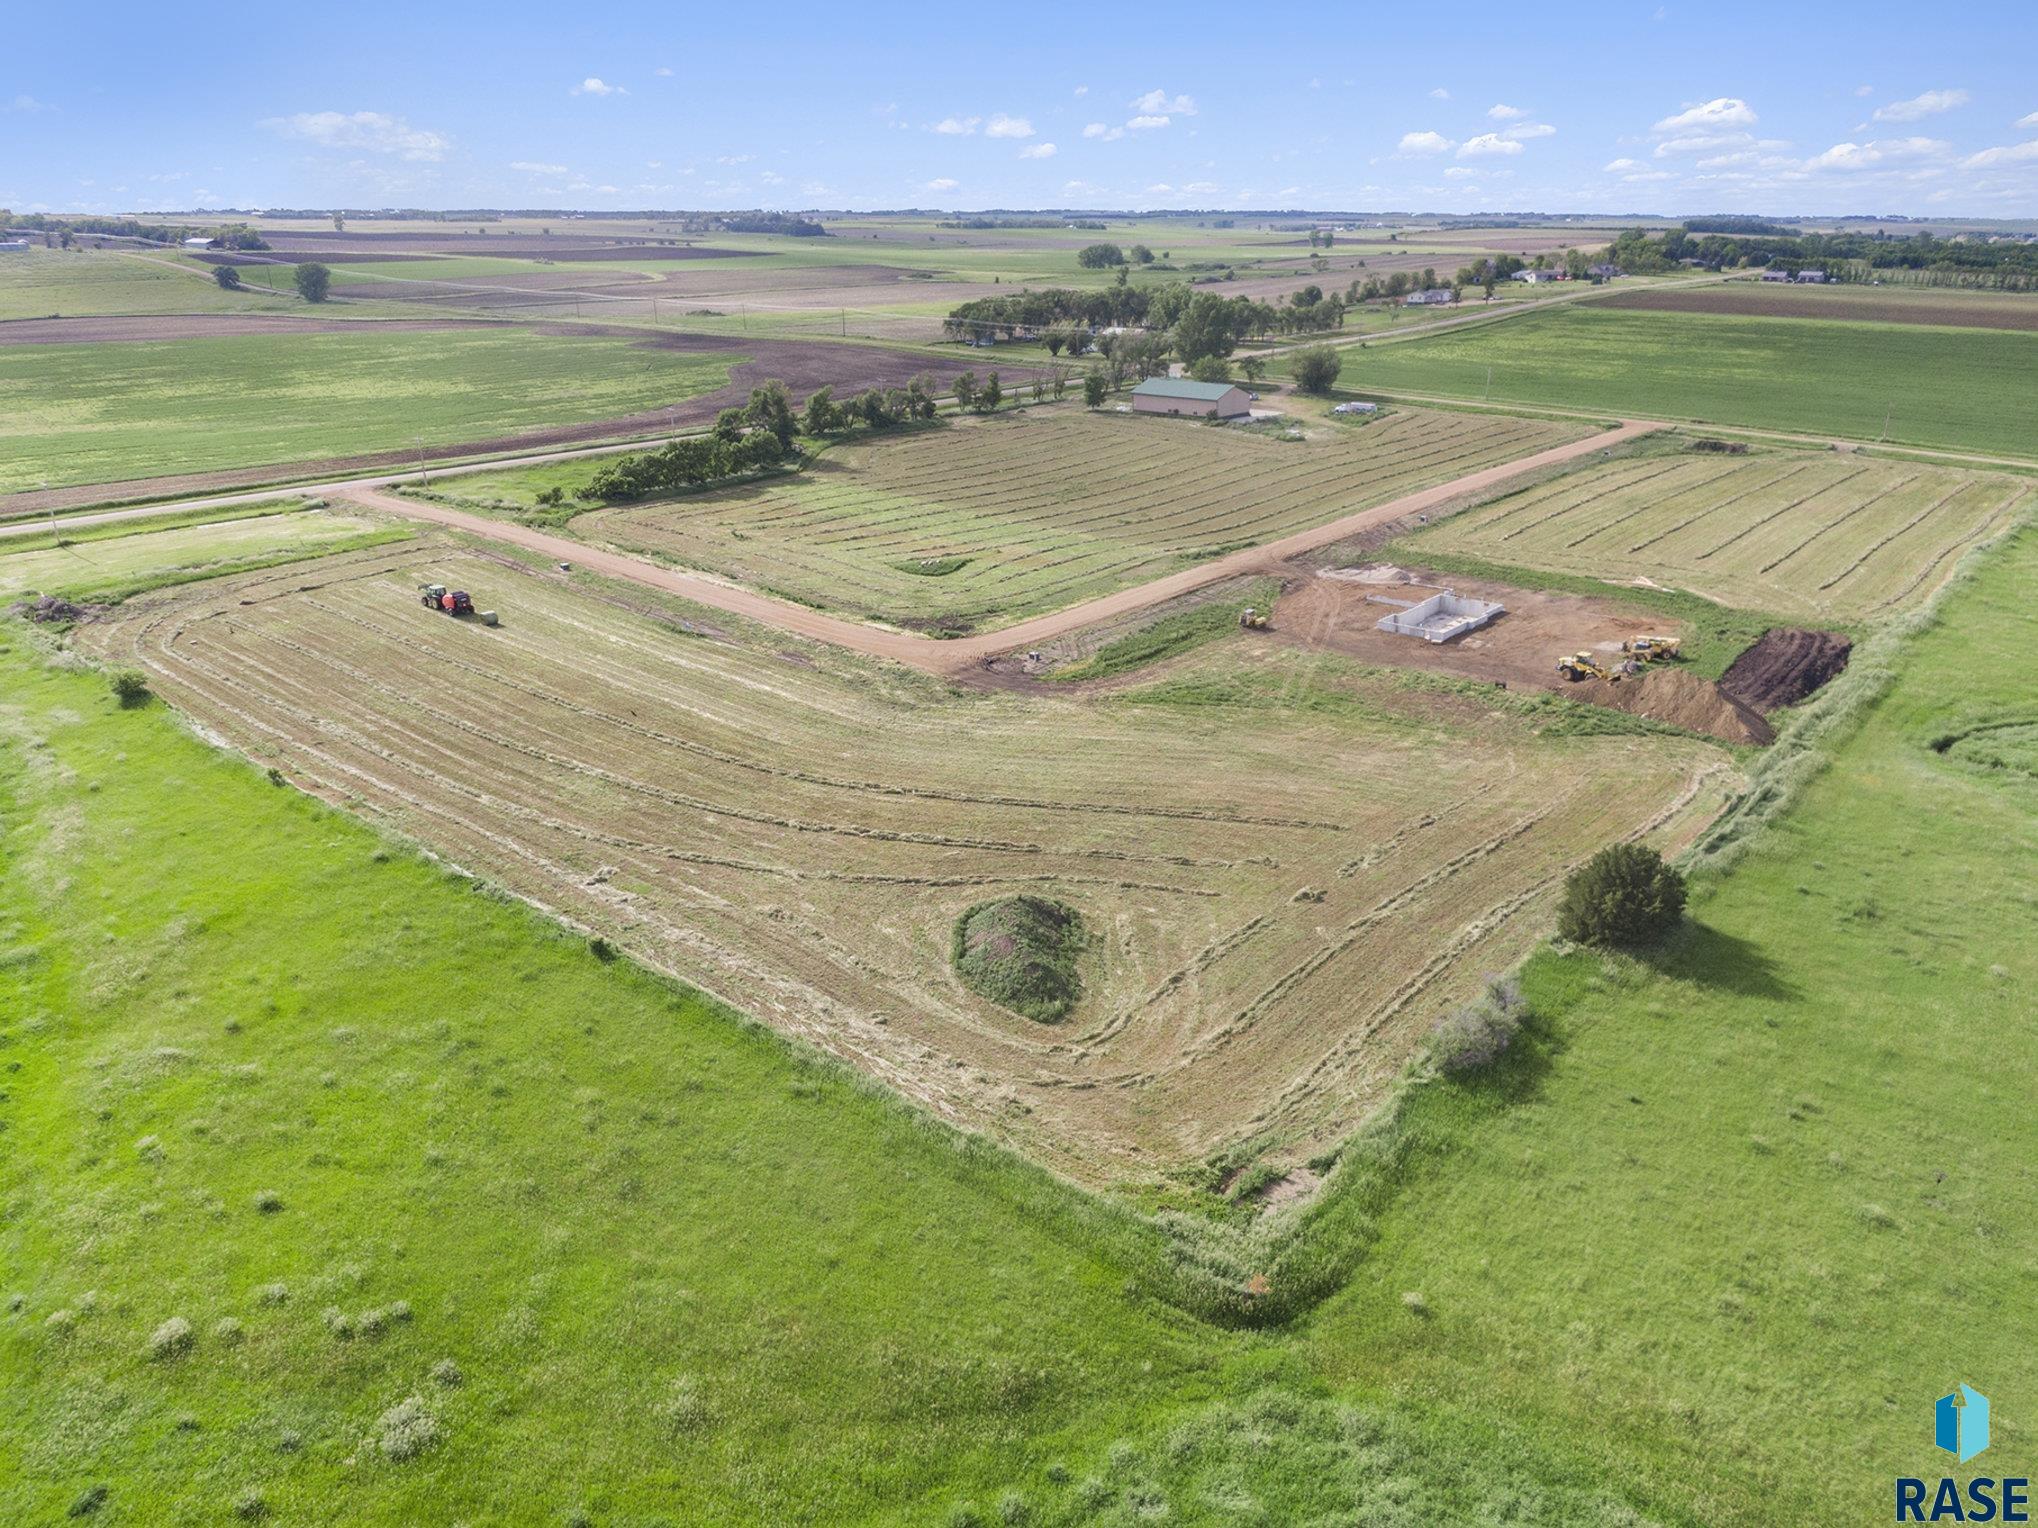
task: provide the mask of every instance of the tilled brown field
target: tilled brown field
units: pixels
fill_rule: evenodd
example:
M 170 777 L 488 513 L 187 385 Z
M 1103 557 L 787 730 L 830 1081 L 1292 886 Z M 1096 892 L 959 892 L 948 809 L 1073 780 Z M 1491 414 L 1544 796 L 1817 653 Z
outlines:
M 1719 750 L 1685 738 L 1543 738 L 1473 694 L 1436 693 L 1271 648 L 1229 643 L 1194 660 L 1269 695 L 1290 684 L 1348 688 L 1351 707 L 1176 707 L 1147 700 L 968 693 L 780 635 L 451 544 L 424 544 L 194 585 L 135 603 L 78 636 L 97 655 L 144 663 L 161 695 L 295 783 L 381 820 L 963 1122 L 1015 1141 L 1080 1179 L 1137 1179 L 1244 1140 L 1303 1154 L 1365 1114 L 1445 1007 L 1533 942 L 1566 869 L 1607 841 L 1648 833 L 1679 842 L 1714 808 L 1732 770 Z M 1080 1008 L 1057 1026 L 1029 1022 L 969 994 L 949 973 L 950 927 L 970 904 L 1018 891 L 1044 891 L 1079 906 L 1094 936 Z M 414 590 L 427 578 L 458 584 L 504 617 L 494 630 L 421 611 Z
M 1686 291 L 1636 291 L 1600 299 L 1608 308 L 1979 328 L 2038 332 L 2038 296 L 1855 286 L 1816 288 L 1738 282 Z

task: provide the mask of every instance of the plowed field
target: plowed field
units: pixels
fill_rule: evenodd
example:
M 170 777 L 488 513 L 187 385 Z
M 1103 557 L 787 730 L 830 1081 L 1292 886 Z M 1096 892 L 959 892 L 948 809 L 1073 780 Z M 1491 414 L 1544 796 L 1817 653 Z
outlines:
M 1726 604 L 1784 615 L 1845 621 L 1878 618 L 1915 605 L 1937 587 L 1967 548 L 2007 523 L 2033 493 L 2028 483 L 2006 476 L 1829 454 L 1777 453 L 1731 459 L 1692 455 L 1643 457 L 1589 468 L 1502 498 L 1423 531 L 1414 544 L 1518 566 L 1687 589 Z
M 1298 443 L 1180 421 L 1064 409 L 1013 414 L 834 449 L 811 471 L 758 486 L 596 512 L 574 520 L 573 534 L 712 571 L 828 609 L 952 631 L 996 624 L 1158 577 L 1218 553 L 1258 544 L 1436 483 L 1587 435 L 1585 425 L 1405 409 L 1363 430 L 1332 430 Z
M 1478 694 L 1443 692 L 1273 649 L 1221 643 L 1198 662 L 1256 666 L 1243 691 L 1271 702 L 1292 685 L 1335 688 L 1334 704 L 1183 705 L 965 692 L 708 614 L 449 544 L 410 544 L 263 575 L 234 575 L 134 602 L 78 639 L 101 656 L 145 664 L 159 693 L 294 782 L 397 826 L 476 872 L 565 913 L 786 1031 L 808 1037 L 948 1116 L 1017 1140 L 1065 1172 L 1088 1179 L 1138 1178 L 1245 1138 L 1302 1149 L 1335 1136 L 1368 1109 L 1445 1006 L 1530 946 L 1565 870 L 1604 843 L 1644 832 L 1673 843 L 1713 808 L 1730 772 L 1720 752 L 1685 737 L 1543 737 Z M 947 966 L 951 924 L 967 906 L 1018 891 L 1076 905 L 1097 940 L 1083 957 L 1083 1002 L 1060 1024 L 1030 1022 L 969 994 Z M 423 612 L 413 590 L 428 578 L 465 588 L 504 617 L 496 630 Z

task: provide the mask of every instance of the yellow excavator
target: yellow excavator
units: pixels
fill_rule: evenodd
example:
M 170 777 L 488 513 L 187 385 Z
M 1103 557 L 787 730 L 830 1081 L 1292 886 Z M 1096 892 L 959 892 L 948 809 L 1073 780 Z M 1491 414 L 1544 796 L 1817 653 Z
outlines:
M 1623 643 L 1623 651 L 1644 663 L 1675 660 L 1681 656 L 1681 639 L 1671 636 L 1643 634 Z
M 1258 610 L 1254 607 L 1246 607 L 1241 613 L 1239 621 L 1240 627 L 1247 630 L 1265 630 L 1270 628 L 1270 614 Z
M 1590 679 L 1614 680 L 1618 676 L 1600 663 L 1596 655 L 1589 649 L 1559 657 L 1556 663 L 1557 670 L 1567 681 L 1578 682 Z

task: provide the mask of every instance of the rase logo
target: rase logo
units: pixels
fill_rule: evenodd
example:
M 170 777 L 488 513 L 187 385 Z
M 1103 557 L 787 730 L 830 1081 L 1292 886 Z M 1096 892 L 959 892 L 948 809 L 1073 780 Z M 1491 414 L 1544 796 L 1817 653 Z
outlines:
M 1900 1477 L 1895 1482 L 1895 1521 L 1900 1522 L 2029 1522 L 2028 1479 L 1976 1477 L 1963 1486 L 1949 1475 L 1932 1485 L 1920 1478 Z M 1990 1440 L 1989 1398 L 1964 1383 L 1936 1402 L 1934 1426 L 1935 1445 L 1963 1464 L 1987 1450 Z

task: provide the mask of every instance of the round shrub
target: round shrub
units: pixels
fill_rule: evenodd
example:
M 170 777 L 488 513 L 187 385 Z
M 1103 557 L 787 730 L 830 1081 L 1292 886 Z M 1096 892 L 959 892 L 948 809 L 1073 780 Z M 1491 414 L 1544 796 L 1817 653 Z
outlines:
M 1317 394 L 1327 393 L 1337 380 L 1342 370 L 1342 358 L 1337 349 L 1328 345 L 1316 345 L 1299 349 L 1291 356 L 1291 370 L 1300 391 Z
M 955 924 L 951 960 L 961 982 L 982 997 L 1036 1021 L 1051 1022 L 1066 1016 L 1083 994 L 1077 963 L 1086 941 L 1082 919 L 1076 909 L 1058 900 L 1022 894 L 969 908 Z
M 1656 850 L 1633 844 L 1616 844 L 1601 851 L 1568 877 L 1559 914 L 1559 931 L 1564 938 L 1579 943 L 1629 948 L 1655 941 L 1677 924 L 1683 913 L 1687 893 L 1682 875 L 1664 862 Z
M 438 1441 L 441 1431 L 437 1418 L 421 1397 L 411 1396 L 386 1411 L 377 1423 L 377 1436 L 381 1450 L 391 1461 L 402 1462 L 417 1456 Z
M 145 676 L 139 671 L 132 669 L 119 669 L 108 675 L 108 685 L 122 706 L 136 706 L 146 700 L 150 694 Z
M 193 1340 L 192 1326 L 185 1318 L 173 1316 L 164 1321 L 152 1334 L 148 1342 L 148 1354 L 153 1359 L 166 1359 L 181 1355 L 191 1347 Z

